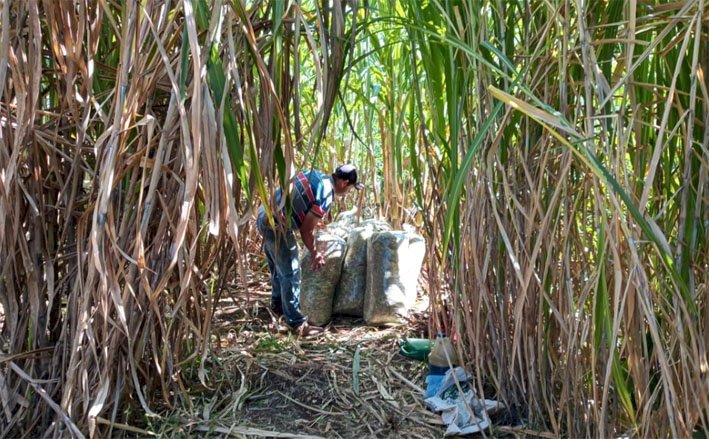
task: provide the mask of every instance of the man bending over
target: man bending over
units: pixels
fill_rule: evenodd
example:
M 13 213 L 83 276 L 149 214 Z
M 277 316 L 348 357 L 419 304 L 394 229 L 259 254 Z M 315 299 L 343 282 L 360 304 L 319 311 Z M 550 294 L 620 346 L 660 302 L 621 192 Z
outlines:
M 277 314 L 285 316 L 288 326 L 299 335 L 304 336 L 322 332 L 322 328 L 307 324 L 307 316 L 302 315 L 300 307 L 300 270 L 298 250 L 294 232 L 298 228 L 305 247 L 310 251 L 312 269 L 317 270 L 325 264 L 324 255 L 320 253 L 315 245 L 314 231 L 317 224 L 331 208 L 335 195 L 345 195 L 353 186 L 360 191 L 364 186 L 357 182 L 357 171 L 353 165 L 347 164 L 337 168 L 330 176 L 316 170 L 300 172 L 293 177 L 292 189 L 289 195 L 291 211 L 289 216 L 286 203 L 282 211 L 274 213 L 275 228 L 270 226 L 263 204 L 258 210 L 257 227 L 263 239 L 263 248 L 267 258 L 272 283 L 271 308 Z M 279 188 L 276 192 L 276 205 L 280 205 L 283 191 Z

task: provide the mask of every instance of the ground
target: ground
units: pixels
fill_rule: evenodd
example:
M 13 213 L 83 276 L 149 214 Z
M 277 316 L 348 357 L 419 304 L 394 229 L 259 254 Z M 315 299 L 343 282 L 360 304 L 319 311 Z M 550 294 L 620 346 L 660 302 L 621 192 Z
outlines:
M 212 348 L 201 367 L 198 360 L 180 366 L 181 406 L 156 407 L 160 415 L 137 425 L 113 424 L 110 431 L 118 437 L 147 437 L 338 438 L 442 438 L 446 429 L 440 416 L 427 410 L 423 403 L 427 363 L 405 357 L 399 353 L 399 343 L 407 338 L 429 338 L 429 317 L 425 291 L 421 291 L 416 305 L 400 324 L 383 327 L 368 326 L 361 317 L 334 316 L 321 335 L 309 337 L 299 337 L 287 331 L 282 321 L 269 309 L 270 287 L 265 261 L 249 264 L 246 284 L 227 284 L 222 291 L 213 315 Z M 493 431 L 479 437 L 541 436 L 516 427 L 501 427 L 498 422 Z
M 213 349 L 201 380 L 197 373 L 183 376 L 186 394 L 191 395 L 191 405 L 177 412 L 172 423 L 162 421 L 146 430 L 166 437 L 329 438 L 442 438 L 446 429 L 439 416 L 427 410 L 423 403 L 427 364 L 399 354 L 399 342 L 406 338 L 429 338 L 429 316 L 425 288 L 427 276 L 424 269 L 418 303 L 400 324 L 387 327 L 369 327 L 361 318 L 336 316 L 321 335 L 309 338 L 298 337 L 283 330 L 284 326 L 269 309 L 270 285 L 266 263 L 260 255 L 258 243 L 252 242 L 244 271 L 249 279 L 244 283 L 227 285 L 222 291 L 213 319 Z M 494 431 L 479 437 L 519 436 L 517 430 L 496 426 Z
M 367 327 L 362 319 L 338 316 L 327 326 L 324 333 L 316 337 L 304 338 L 282 331 L 282 326 L 268 308 L 270 294 L 265 274 L 257 272 L 247 291 L 223 295 L 215 315 L 215 356 L 207 370 L 207 383 L 220 382 L 217 386 L 200 386 L 198 377 L 192 377 L 195 383 L 187 392 L 193 396 L 194 425 L 183 425 L 169 432 L 215 437 L 312 437 L 347 438 L 441 438 L 445 429 L 439 416 L 427 411 L 423 404 L 423 389 L 427 366 L 424 362 L 410 359 L 399 354 L 399 341 L 406 337 L 427 337 L 427 315 L 423 306 L 413 310 L 409 318 L 400 325 L 383 328 Z M 164 424 L 156 430 L 166 431 Z

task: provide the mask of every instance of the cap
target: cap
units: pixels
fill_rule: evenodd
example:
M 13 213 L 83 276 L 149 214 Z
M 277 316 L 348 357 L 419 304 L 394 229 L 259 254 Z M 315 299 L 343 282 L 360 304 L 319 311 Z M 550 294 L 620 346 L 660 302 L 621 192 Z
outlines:
M 358 190 L 364 189 L 364 185 L 361 183 L 357 183 L 358 178 L 357 171 L 354 165 L 350 164 L 346 164 L 336 168 L 335 173 L 335 177 L 348 181 L 350 185 L 355 185 L 353 186 Z

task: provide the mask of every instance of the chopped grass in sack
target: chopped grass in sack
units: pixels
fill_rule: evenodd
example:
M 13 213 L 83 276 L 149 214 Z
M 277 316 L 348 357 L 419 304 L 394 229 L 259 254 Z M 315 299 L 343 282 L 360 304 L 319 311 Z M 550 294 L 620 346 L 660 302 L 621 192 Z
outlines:
M 416 301 L 416 287 L 425 251 L 425 241 L 418 235 L 400 231 L 385 231 L 372 234 L 368 240 L 366 289 L 364 303 L 364 317 L 367 323 L 371 325 L 400 322 L 400 317 L 406 314 Z
M 333 313 L 361 317 L 363 314 L 364 300 L 366 288 L 367 262 L 367 240 L 375 232 L 391 229 L 388 224 L 381 222 L 368 222 L 364 226 L 353 229 L 349 234 L 347 246 L 341 277 L 336 289 L 333 307 Z
M 303 315 L 307 316 L 310 323 L 319 326 L 325 325 L 331 320 L 334 292 L 340 277 L 342 265 L 346 244 L 344 240 L 334 235 L 326 233 L 318 233 L 315 239 L 315 244 L 325 259 L 325 265 L 316 271 L 311 270 L 311 259 L 309 251 L 305 251 L 301 261 L 301 268 L 302 272 L 300 305 Z

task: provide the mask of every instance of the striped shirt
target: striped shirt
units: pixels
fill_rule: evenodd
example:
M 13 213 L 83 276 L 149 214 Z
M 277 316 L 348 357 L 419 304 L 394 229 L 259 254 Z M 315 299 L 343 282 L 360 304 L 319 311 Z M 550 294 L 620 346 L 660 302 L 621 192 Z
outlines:
M 300 172 L 293 177 L 293 187 L 290 198 L 292 206 L 291 220 L 288 225 L 290 229 L 300 228 L 307 214 L 311 212 L 320 219 L 331 209 L 334 198 L 334 187 L 332 178 L 328 175 L 316 170 Z M 281 199 L 282 190 L 278 188 L 277 195 L 277 202 L 280 203 Z M 287 207 L 285 205 L 283 215 L 285 216 Z

